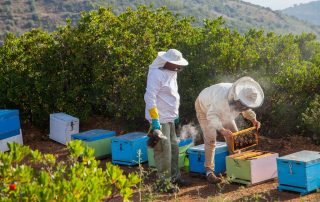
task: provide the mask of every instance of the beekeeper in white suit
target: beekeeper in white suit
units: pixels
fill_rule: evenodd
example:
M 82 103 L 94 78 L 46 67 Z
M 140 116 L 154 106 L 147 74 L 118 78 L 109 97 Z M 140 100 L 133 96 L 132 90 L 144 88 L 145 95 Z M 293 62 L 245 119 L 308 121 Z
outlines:
M 158 176 L 162 182 L 159 186 L 159 189 L 169 192 L 175 191 L 174 188 L 168 188 L 165 181 L 168 180 L 181 186 L 186 185 L 186 181 L 181 179 L 178 164 L 179 149 L 177 144 L 177 140 L 175 128 L 175 120 L 178 119 L 179 113 L 180 97 L 178 92 L 177 77 L 177 72 L 181 71 L 184 66 L 188 65 L 188 61 L 184 59 L 180 51 L 174 49 L 170 49 L 165 52 L 159 52 L 156 58 L 149 67 L 146 91 L 144 98 L 146 104 L 145 111 L 145 117 L 150 122 L 152 130 L 156 130 L 164 135 L 167 138 L 161 138 L 158 143 L 154 147 L 154 154 L 155 164 L 158 172 Z
M 245 118 L 251 121 L 254 126 L 260 129 L 260 123 L 256 118 L 256 113 L 251 110 L 262 105 L 264 98 L 264 94 L 262 89 L 258 83 L 250 77 L 243 77 L 232 83 L 219 83 L 206 88 L 201 92 L 195 102 L 195 107 L 197 118 L 199 122 L 204 136 L 205 152 L 205 164 L 207 181 L 210 183 L 217 183 L 221 182 L 221 179 L 214 175 L 214 155 L 216 139 L 217 134 L 219 133 L 224 136 L 228 143 L 232 133 L 233 132 L 239 131 L 235 122 L 236 117 L 240 114 Z

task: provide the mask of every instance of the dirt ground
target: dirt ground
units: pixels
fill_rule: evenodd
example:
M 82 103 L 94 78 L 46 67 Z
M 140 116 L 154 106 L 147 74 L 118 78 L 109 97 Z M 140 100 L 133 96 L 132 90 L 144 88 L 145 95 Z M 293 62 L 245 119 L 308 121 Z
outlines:
M 133 201 L 139 201 L 141 197 L 143 201 L 181 201 L 185 202 L 190 201 L 313 201 L 315 202 L 320 201 L 320 191 L 309 194 L 305 196 L 300 196 L 298 193 L 286 191 L 281 192 L 277 190 L 277 179 L 260 184 L 248 187 L 238 184 L 222 183 L 218 186 L 208 184 L 202 175 L 182 171 L 182 176 L 191 182 L 191 185 L 187 187 L 181 188 L 179 193 L 175 195 L 157 193 L 146 191 L 142 192 L 142 196 L 137 191 L 133 197 Z M 320 151 L 320 146 L 315 145 L 307 138 L 295 135 L 289 138 L 272 139 L 262 136 L 259 137 L 259 144 L 257 148 L 266 151 L 278 152 L 280 156 L 303 150 L 307 150 Z M 44 131 L 32 126 L 26 125 L 22 125 L 24 145 L 28 145 L 33 149 L 37 149 L 44 153 L 52 153 L 57 155 L 58 159 L 64 159 L 67 155 L 66 147 L 49 139 L 47 134 Z M 115 130 L 119 135 L 129 131 L 122 131 L 121 126 L 114 124 L 109 121 L 102 118 L 95 118 L 93 119 L 81 124 L 80 131 L 102 128 L 102 129 Z M 138 166 L 133 167 L 123 166 L 119 166 L 127 173 L 138 170 Z M 103 168 L 106 162 L 111 161 L 111 158 L 107 158 L 100 161 Z M 147 163 L 143 165 L 144 170 L 148 170 L 148 166 Z M 146 183 L 145 187 L 149 187 L 148 183 L 152 183 L 152 173 L 150 182 Z M 122 201 L 118 197 L 111 201 Z

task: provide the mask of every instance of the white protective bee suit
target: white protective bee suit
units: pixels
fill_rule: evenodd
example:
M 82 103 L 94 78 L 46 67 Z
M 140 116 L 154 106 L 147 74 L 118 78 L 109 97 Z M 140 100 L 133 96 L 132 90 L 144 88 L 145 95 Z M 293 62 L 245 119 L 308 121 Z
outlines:
M 146 103 L 145 114 L 145 118 L 151 123 L 152 119 L 150 115 L 149 110 L 155 107 L 157 107 L 159 115 L 159 119 L 160 123 L 164 123 L 173 122 L 175 118 L 179 116 L 178 112 L 180 103 L 180 96 L 178 92 L 177 77 L 177 72 L 167 70 L 162 68 L 167 61 L 163 60 L 162 58 L 158 56 L 149 67 L 146 92 L 144 96 L 144 99 Z
M 215 144 L 218 131 L 224 128 L 234 132 L 238 130 L 235 120 L 238 115 L 242 113 L 243 117 L 251 121 L 256 121 L 256 113 L 250 109 L 243 111 L 239 111 L 230 104 L 235 100 L 239 100 L 250 108 L 256 108 L 262 104 L 264 96 L 263 92 L 259 84 L 249 77 L 242 77 L 234 83 L 219 83 L 206 88 L 201 92 L 195 102 L 195 106 L 197 117 L 203 133 L 205 148 L 205 166 L 207 171 L 209 170 L 214 171 L 214 158 Z
M 178 159 L 179 151 L 175 129 L 174 120 L 178 117 L 179 113 L 180 97 L 178 92 L 177 77 L 177 71 L 173 71 L 163 68 L 167 62 L 177 65 L 182 66 L 188 65 L 188 61 L 184 59 L 179 51 L 175 49 L 170 49 L 166 52 L 159 52 L 157 57 L 149 67 L 146 91 L 144 98 L 146 104 L 145 111 L 145 117 L 151 123 L 152 128 L 160 130 L 167 139 L 162 139 L 154 146 L 154 154 L 155 164 L 160 178 L 171 178 L 172 181 L 180 178 L 180 173 L 178 165 Z

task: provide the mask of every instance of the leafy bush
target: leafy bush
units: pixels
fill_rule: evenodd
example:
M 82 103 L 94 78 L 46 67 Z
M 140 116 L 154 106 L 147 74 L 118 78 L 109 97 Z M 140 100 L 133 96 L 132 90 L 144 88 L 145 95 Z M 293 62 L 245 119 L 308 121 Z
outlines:
M 302 115 L 302 117 L 303 121 L 309 130 L 313 132 L 313 134 L 312 138 L 318 143 L 320 143 L 320 118 L 319 120 L 320 114 L 320 95 L 318 94 L 317 94 L 314 99 L 315 100 L 312 100 L 308 107 Z
M 218 82 L 232 82 L 243 76 L 251 76 L 260 83 L 265 93 L 265 101 L 262 107 L 256 110 L 259 119 L 263 124 L 262 131 L 263 135 L 302 133 L 305 126 L 302 120 L 302 114 L 320 86 L 320 44 L 313 34 L 302 34 L 298 36 L 290 34 L 282 36 L 253 29 L 243 35 L 226 27 L 222 18 L 204 21 L 204 26 L 193 27 L 191 18 L 182 18 L 163 8 L 155 9 L 142 6 L 134 11 L 130 9 L 116 16 L 110 9 L 101 8 L 97 11 L 83 12 L 79 23 L 75 25 L 69 20 L 66 26 L 59 28 L 56 32 L 49 34 L 41 30 L 33 30 L 19 37 L 9 34 L 0 50 L 0 108 L 19 108 L 23 119 L 41 126 L 48 124 L 49 113 L 62 111 L 84 120 L 92 115 L 100 115 L 110 118 L 128 120 L 135 127 L 144 123 L 144 110 L 145 104 L 143 98 L 145 91 L 148 66 L 159 51 L 175 48 L 181 51 L 190 64 L 178 75 L 179 91 L 181 97 L 180 116 L 187 121 L 195 119 L 194 102 L 202 89 Z
M 317 93 L 320 85 L 319 81 L 320 77 L 320 71 L 319 67 L 310 62 L 304 61 L 305 62 L 298 63 L 294 65 L 292 64 L 287 65 L 279 72 L 277 76 L 273 78 L 275 82 L 276 91 L 274 91 L 272 96 L 273 102 L 273 106 L 271 111 L 271 115 L 270 121 L 273 125 L 274 130 L 273 133 L 278 134 L 286 135 L 294 133 L 300 134 L 305 128 L 305 122 L 302 121 L 302 114 L 306 109 L 308 107 L 308 103 L 313 99 L 313 95 Z
M 37 150 L 32 150 L 28 147 L 13 143 L 9 144 L 10 152 L 6 153 L 0 152 L 0 201 L 100 201 L 103 199 L 107 200 L 119 194 L 125 201 L 129 200 L 133 192 L 132 188 L 141 181 L 137 174 L 131 174 L 125 176 L 120 168 L 109 163 L 106 164 L 106 171 L 98 167 L 100 161 L 96 161 L 93 155 L 93 149 L 81 146 L 81 141 L 73 141 L 68 144 L 68 148 L 70 152 L 69 158 L 65 161 L 57 161 L 56 157 L 51 154 L 43 154 Z M 78 160 L 81 155 L 81 161 Z
M 132 120 L 138 118 L 143 119 L 144 104 L 143 95 L 145 90 L 146 76 L 149 65 L 158 51 L 167 49 L 171 47 L 177 47 L 184 42 L 187 36 L 191 37 L 194 31 L 187 19 L 180 19 L 164 8 L 154 11 L 148 10 L 145 6 L 136 11 L 129 10 L 118 16 L 114 15 L 110 10 L 105 9 L 84 13 L 77 26 L 71 26 L 71 21 L 64 27 L 60 28 L 56 33 L 49 34 L 40 30 L 35 30 L 26 33 L 20 37 L 10 35 L 6 38 L 4 46 L 0 47 L 0 68 L 1 100 L 1 107 L 5 108 L 16 107 L 21 110 L 24 120 L 28 120 L 38 125 L 42 125 L 47 122 L 49 114 L 56 111 L 63 111 L 83 119 L 95 114 L 101 114 L 105 116 Z

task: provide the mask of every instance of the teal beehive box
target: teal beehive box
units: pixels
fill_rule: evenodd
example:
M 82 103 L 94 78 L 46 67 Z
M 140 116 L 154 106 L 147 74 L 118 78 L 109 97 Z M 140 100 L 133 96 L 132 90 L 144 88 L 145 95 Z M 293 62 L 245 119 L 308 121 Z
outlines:
M 123 135 L 112 138 L 112 142 L 111 146 L 112 150 L 112 164 L 133 165 L 137 165 L 137 164 L 146 162 L 148 160 L 147 155 L 147 142 L 148 138 L 146 133 L 142 132 L 131 132 L 133 133 L 128 133 Z
M 97 158 L 103 158 L 111 154 L 111 138 L 115 136 L 117 132 L 113 131 L 98 129 L 94 129 L 96 130 L 91 130 L 71 135 L 72 139 L 77 139 L 83 141 L 84 145 L 90 147 L 94 149 L 94 156 Z
M 302 195 L 304 195 L 313 191 L 320 188 L 320 152 L 303 150 L 303 151 L 298 152 L 288 155 L 277 158 L 278 180 L 278 190 L 283 191 L 281 190 L 286 190 L 298 192 Z
M 8 142 L 9 143 L 15 142 L 22 145 L 23 143 L 21 127 L 20 125 L 19 110 L 14 110 L 0 109 L 0 151 L 4 152 L 9 150 L 8 146 Z
M 10 110 L 0 109 L 0 140 L 1 140 L 15 136 L 20 134 L 20 126 L 19 111 L 17 110 Z

